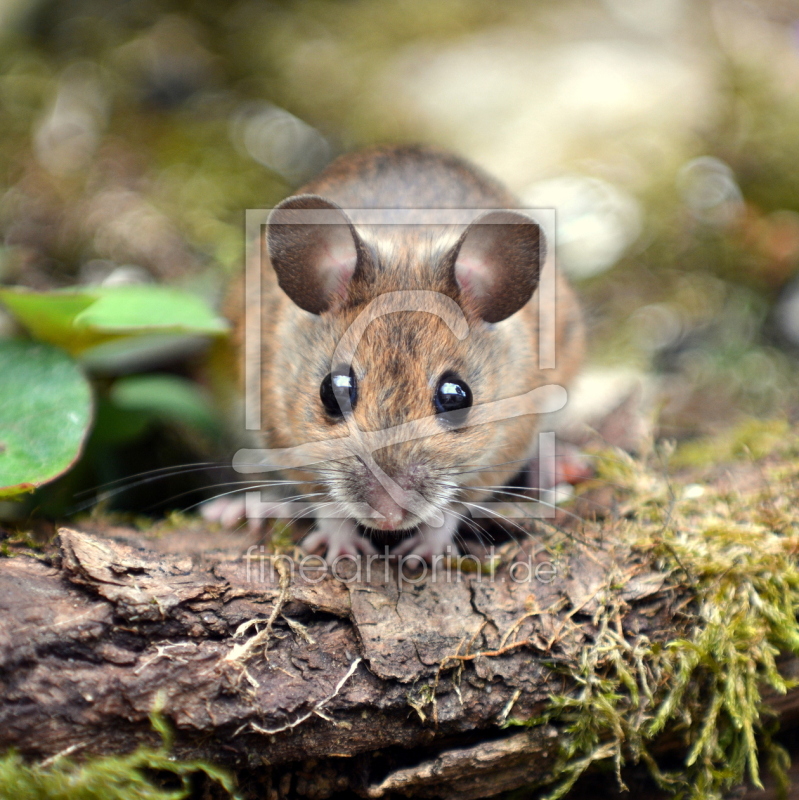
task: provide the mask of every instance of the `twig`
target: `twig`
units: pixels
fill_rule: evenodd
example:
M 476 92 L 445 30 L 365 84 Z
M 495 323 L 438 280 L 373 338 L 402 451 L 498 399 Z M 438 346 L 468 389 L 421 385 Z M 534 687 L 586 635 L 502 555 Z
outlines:
M 336 722 L 322 712 L 322 708 L 331 700 L 335 698 L 344 685 L 354 673 L 363 658 L 358 657 L 352 663 L 347 672 L 341 679 L 336 686 L 334 692 L 320 701 L 308 712 L 294 721 L 273 729 L 267 729 L 260 726 L 253 722 L 249 723 L 251 728 L 257 732 L 266 735 L 273 735 L 297 727 L 306 721 L 315 714 L 325 720 L 336 724 Z
M 84 747 L 87 743 L 81 742 L 72 745 L 45 759 L 37 765 L 39 769 L 48 767 L 58 760 L 59 760 Z
M 237 662 L 245 660 L 249 653 L 258 646 L 263 645 L 266 651 L 272 632 L 272 627 L 288 598 L 290 585 L 290 573 L 283 561 L 279 560 L 275 564 L 280 577 L 280 591 L 270 615 L 266 621 L 266 627 L 244 643 L 235 645 L 223 660 L 227 662 Z M 241 635 L 259 620 L 250 620 L 237 627 L 236 636 Z

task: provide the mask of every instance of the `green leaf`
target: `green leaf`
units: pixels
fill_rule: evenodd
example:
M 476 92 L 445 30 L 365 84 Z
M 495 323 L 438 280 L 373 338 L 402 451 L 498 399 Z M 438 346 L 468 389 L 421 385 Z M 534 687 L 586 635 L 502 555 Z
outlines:
M 213 312 L 201 298 L 183 291 L 164 286 L 148 285 L 133 285 L 116 287 L 98 290 L 99 295 L 96 301 L 76 316 L 73 324 L 80 328 L 88 328 L 109 333 L 130 333 L 143 330 L 148 332 L 170 330 L 177 333 L 182 333 L 218 335 L 227 332 L 228 324 Z
M 45 344 L 9 339 L 0 341 L 0 472 L 0 498 L 7 498 L 33 489 L 58 477 L 71 467 L 80 454 L 92 418 L 92 397 L 90 387 L 80 367 L 64 352 Z
M 173 375 L 138 375 L 120 379 L 115 382 L 109 397 L 116 407 L 132 412 L 143 412 L 167 421 L 177 421 L 208 433 L 218 433 L 218 424 L 211 405 L 200 386 L 191 381 Z
M 55 292 L 43 293 L 14 288 L 0 289 L 0 299 L 16 319 L 24 325 L 35 339 L 59 346 L 74 354 L 107 338 L 90 330 L 79 330 L 74 327 L 74 320 L 78 315 L 96 301 L 97 297 L 88 293 L 71 293 Z
M 114 447 L 134 441 L 143 435 L 152 422 L 152 417 L 146 413 L 121 409 L 109 400 L 100 396 L 96 405 L 94 426 L 92 432 L 90 448 L 95 446 L 106 447 Z
M 78 355 L 98 345 L 121 338 L 156 333 L 165 334 L 217 336 L 227 332 L 228 322 L 215 314 L 202 299 L 192 294 L 170 287 L 151 285 L 130 286 L 102 287 L 79 291 L 34 292 L 26 289 L 14 288 L 0 290 L 0 298 L 10 311 L 29 331 L 34 338 L 62 347 L 74 355 Z

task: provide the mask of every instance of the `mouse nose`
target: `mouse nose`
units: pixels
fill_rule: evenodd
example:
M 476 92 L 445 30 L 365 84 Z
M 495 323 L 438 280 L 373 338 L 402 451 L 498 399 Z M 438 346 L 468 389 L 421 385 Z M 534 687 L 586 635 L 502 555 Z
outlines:
M 407 516 L 409 512 L 401 506 L 408 504 L 406 494 L 403 490 L 402 495 L 398 497 L 399 503 L 394 499 L 390 495 L 379 483 L 369 493 L 367 500 L 368 505 L 375 511 L 382 515 L 382 519 L 371 519 L 369 524 L 380 530 L 392 531 L 400 527 Z

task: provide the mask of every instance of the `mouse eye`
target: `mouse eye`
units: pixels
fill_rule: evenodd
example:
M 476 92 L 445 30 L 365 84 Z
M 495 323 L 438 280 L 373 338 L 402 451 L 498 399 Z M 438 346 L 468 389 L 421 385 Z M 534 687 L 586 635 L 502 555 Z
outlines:
M 466 412 L 472 404 L 472 393 L 467 383 L 452 373 L 443 375 L 440 380 L 434 396 L 434 405 L 437 414 L 452 412 L 462 412 L 461 414 L 455 413 L 449 413 L 445 421 L 449 424 L 460 424 L 465 418 Z
M 357 401 L 357 384 L 354 372 L 351 367 L 346 374 L 343 370 L 330 373 L 323 379 L 320 388 L 320 398 L 325 409 L 330 416 L 340 418 L 346 413 L 350 412 L 355 406 Z

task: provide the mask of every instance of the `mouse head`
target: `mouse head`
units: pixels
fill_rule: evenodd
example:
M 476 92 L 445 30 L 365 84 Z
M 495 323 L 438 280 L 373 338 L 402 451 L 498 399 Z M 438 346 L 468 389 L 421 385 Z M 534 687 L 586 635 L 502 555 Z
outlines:
M 469 426 L 470 408 L 525 389 L 509 377 L 509 346 L 514 314 L 527 304 L 536 288 L 543 259 L 543 238 L 538 224 L 518 211 L 486 211 L 457 236 L 416 228 L 393 237 L 390 248 L 376 236 L 362 236 L 342 209 L 319 196 L 305 195 L 289 198 L 272 212 L 267 228 L 267 249 L 280 287 L 305 314 L 298 315 L 284 371 L 296 404 L 287 417 L 294 442 L 347 437 L 349 449 L 343 458 L 325 466 L 326 483 L 332 497 L 365 526 L 394 530 L 408 529 L 426 521 L 470 484 L 481 466 L 507 460 L 503 454 L 514 432 L 500 424 Z M 364 517 L 363 506 L 379 512 L 381 520 Z

